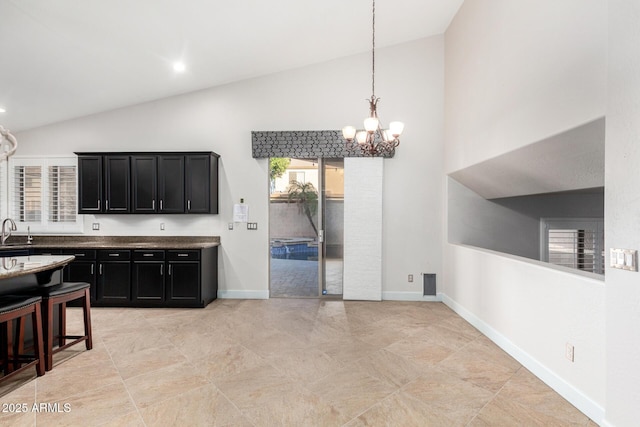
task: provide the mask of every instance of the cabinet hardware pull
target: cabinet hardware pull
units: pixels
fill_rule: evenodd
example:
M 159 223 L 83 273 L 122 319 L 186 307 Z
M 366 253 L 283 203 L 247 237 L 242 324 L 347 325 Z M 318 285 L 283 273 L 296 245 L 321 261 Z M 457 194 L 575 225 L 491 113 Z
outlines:
M 74 256 L 78 257 L 82 257 L 85 255 L 81 253 L 77 253 L 75 254 L 74 255 Z
M 163 276 L 164 266 L 165 265 L 160 265 L 160 275 Z
M 99 275 L 102 275 L 103 269 L 102 267 L 104 266 L 101 264 L 99 266 Z
M 176 256 L 181 257 L 188 257 L 189 255 L 190 254 L 186 254 L 180 253 Z
M 172 273 L 172 266 L 170 263 L 168 269 L 168 274 L 171 275 Z
M 161 198 L 160 203 L 160 209 L 162 212 L 163 208 L 163 201 Z
M 188 200 L 188 209 L 190 212 L 191 208 L 191 202 L 192 201 Z
M 155 255 L 150 253 L 146 253 L 142 255 L 145 257 L 152 257 Z
M 152 210 L 155 210 L 155 200 L 152 200 Z
M 97 205 L 98 203 L 97 207 L 98 205 L 97 210 L 100 211 L 101 209 L 101 200 L 97 200 Z
M 91 268 L 90 272 L 91 270 L 90 274 L 93 275 L 94 273 L 94 264 L 91 264 Z
M 108 212 L 109 208 L 109 203 L 108 198 L 105 202 L 106 206 L 106 209 Z
M 121 255 L 117 253 L 110 253 L 109 256 L 112 257 L 118 257 Z

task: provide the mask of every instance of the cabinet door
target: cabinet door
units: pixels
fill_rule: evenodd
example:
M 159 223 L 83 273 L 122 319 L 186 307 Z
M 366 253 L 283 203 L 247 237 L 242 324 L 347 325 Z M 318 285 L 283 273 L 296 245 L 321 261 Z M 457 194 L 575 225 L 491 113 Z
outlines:
M 130 211 L 130 156 L 105 156 L 105 192 L 104 211 L 111 213 L 126 213 Z
M 200 262 L 168 262 L 168 281 L 169 279 L 167 300 L 179 302 L 198 303 L 200 299 Z
M 102 156 L 78 156 L 78 214 L 95 213 L 103 212 L 104 207 L 102 203 L 103 197 L 103 179 Z
M 110 261 L 98 262 L 97 302 L 102 303 L 112 303 L 119 304 L 130 302 L 131 284 L 131 265 L 129 261 Z
M 210 168 L 211 156 L 207 155 L 188 155 L 186 158 L 186 187 L 185 185 L 187 201 L 186 213 L 210 213 L 210 192 L 211 188 L 210 175 Z
M 163 261 L 159 262 L 141 262 L 135 261 L 133 264 L 133 278 L 134 300 L 152 303 L 162 303 L 164 300 L 165 285 L 164 274 L 165 264 Z
M 157 161 L 156 156 L 131 156 L 131 163 L 132 185 L 132 212 L 137 213 L 153 213 L 157 211 L 156 201 L 157 197 Z
M 158 157 L 158 176 L 159 212 L 166 213 L 185 213 L 185 190 L 184 186 L 185 166 L 185 157 L 182 155 L 162 155 Z
M 64 272 L 64 282 L 86 282 L 90 284 L 90 293 L 92 302 L 96 301 L 96 262 L 94 261 L 75 260 L 66 266 Z

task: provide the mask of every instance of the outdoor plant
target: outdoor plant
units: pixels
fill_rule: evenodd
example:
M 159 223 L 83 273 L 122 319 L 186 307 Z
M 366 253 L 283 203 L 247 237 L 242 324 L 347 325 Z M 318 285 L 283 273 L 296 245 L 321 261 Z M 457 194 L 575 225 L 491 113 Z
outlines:
M 290 183 L 287 191 L 288 193 L 288 203 L 296 203 L 300 213 L 304 213 L 317 236 L 318 236 L 318 231 L 312 216 L 316 214 L 318 206 L 318 192 L 312 183 L 303 183 L 296 181 Z

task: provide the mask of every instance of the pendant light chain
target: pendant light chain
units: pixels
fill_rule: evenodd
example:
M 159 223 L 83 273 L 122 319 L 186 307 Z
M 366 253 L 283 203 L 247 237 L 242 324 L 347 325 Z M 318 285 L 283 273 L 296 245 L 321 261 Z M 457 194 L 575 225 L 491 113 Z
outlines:
M 372 98 L 375 98 L 375 0 L 373 0 L 372 11 L 372 67 Z

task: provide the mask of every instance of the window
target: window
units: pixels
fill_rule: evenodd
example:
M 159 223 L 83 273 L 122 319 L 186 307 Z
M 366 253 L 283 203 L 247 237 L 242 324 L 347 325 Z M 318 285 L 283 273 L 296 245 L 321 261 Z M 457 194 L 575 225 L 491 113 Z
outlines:
M 604 219 L 543 219 L 541 223 L 542 233 L 541 260 L 554 264 L 599 274 L 604 274 Z
M 8 186 L 9 202 L 8 213 L 23 230 L 28 226 L 33 232 L 82 232 L 82 217 L 77 215 L 77 158 L 28 158 L 12 157 L 9 162 L 9 181 Z
M 291 171 L 288 173 L 289 177 L 289 184 L 291 184 L 295 182 L 304 183 L 305 183 L 305 172 L 293 172 Z

